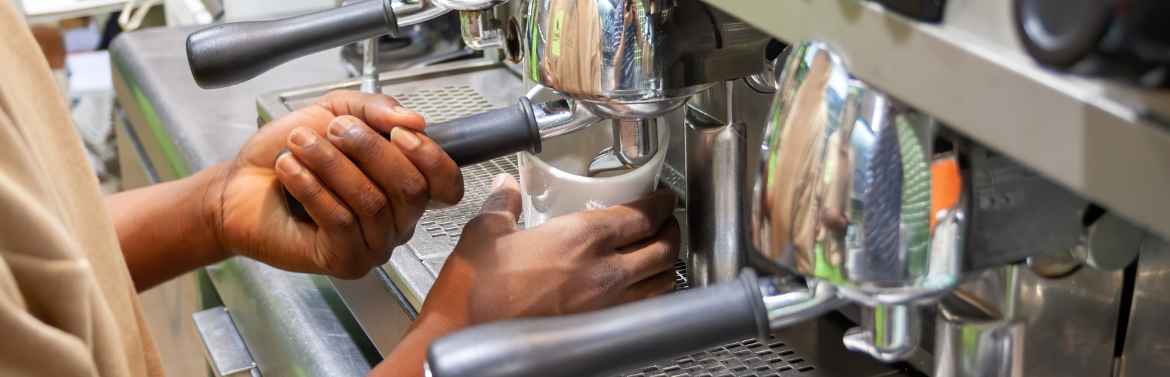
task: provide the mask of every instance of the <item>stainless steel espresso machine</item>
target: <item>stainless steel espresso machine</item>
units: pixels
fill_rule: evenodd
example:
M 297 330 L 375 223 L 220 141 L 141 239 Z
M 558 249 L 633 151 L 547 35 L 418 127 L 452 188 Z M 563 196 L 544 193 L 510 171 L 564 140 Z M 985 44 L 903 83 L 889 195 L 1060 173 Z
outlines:
M 492 173 L 515 170 L 514 151 L 539 152 L 543 140 L 569 137 L 585 127 L 613 127 L 613 145 L 594 159 L 591 172 L 639 166 L 658 150 L 658 130 L 670 126 L 672 135 L 662 184 L 680 192 L 687 240 L 677 293 L 592 313 L 485 324 L 439 339 L 429 349 L 428 374 L 437 377 L 479 376 L 716 375 L 1145 376 L 1169 367 L 1170 328 L 1156 320 L 1170 302 L 1157 297 L 1170 267 L 1170 213 L 1155 193 L 1167 190 L 1170 143 L 1161 126 L 1170 102 L 1159 90 L 1071 77 L 997 45 L 1019 46 L 1002 28 L 1015 21 L 1026 31 L 1046 24 L 1026 16 L 1047 9 L 1033 1 L 943 2 L 856 1 L 646 0 L 366 0 L 327 11 L 277 21 L 221 25 L 191 35 L 187 48 L 194 77 L 204 87 L 232 85 L 297 56 L 386 34 L 456 12 L 466 45 L 484 52 L 481 57 L 380 73 L 368 59 L 362 79 L 264 95 L 259 102 L 263 118 L 277 117 L 334 88 L 356 88 L 393 94 L 434 123 L 427 131 L 463 166 L 468 183 L 466 203 L 425 215 L 416 234 L 374 277 L 334 283 L 379 351 L 387 352 L 404 332 L 461 228 L 482 200 Z M 1046 140 L 1063 140 L 1076 127 L 1089 134 L 1078 141 L 1112 146 L 1109 167 L 1140 160 L 1154 168 L 1134 167 L 1139 173 L 1118 173 L 1103 165 L 1054 159 Z M 1066 143 L 1068 155 L 1098 156 L 1095 149 Z M 1068 129 L 1037 131 L 1035 124 L 1058 120 Z M 955 66 L 927 65 L 892 50 Z M 989 37 L 972 37 L 971 30 L 990 30 Z M 813 363 L 800 355 L 823 354 Z M 1001 124 L 1018 127 L 1005 135 Z

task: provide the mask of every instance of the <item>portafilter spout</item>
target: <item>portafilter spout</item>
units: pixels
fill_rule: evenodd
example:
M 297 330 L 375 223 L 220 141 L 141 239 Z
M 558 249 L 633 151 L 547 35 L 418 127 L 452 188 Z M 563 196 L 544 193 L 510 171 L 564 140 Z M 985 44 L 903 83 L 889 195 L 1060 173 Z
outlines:
M 636 167 L 645 164 L 658 152 L 658 136 L 659 118 L 644 118 L 642 119 L 619 119 L 614 122 L 614 150 L 618 159 L 627 165 Z
M 598 176 L 613 172 L 619 172 L 634 169 L 650 162 L 659 150 L 659 137 L 660 127 L 658 118 L 650 118 L 648 119 L 617 119 L 613 121 L 613 144 L 597 153 L 592 159 L 587 169 L 587 176 Z

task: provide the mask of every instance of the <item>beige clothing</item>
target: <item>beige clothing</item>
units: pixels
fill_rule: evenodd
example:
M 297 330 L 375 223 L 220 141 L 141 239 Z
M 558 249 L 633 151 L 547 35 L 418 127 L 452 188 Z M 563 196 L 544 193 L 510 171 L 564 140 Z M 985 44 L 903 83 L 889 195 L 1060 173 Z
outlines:
M 162 376 L 158 358 L 142 320 L 138 299 L 95 177 L 91 169 L 46 62 L 23 19 L 8 1 L 0 1 L 0 338 L 0 376 L 136 376 Z

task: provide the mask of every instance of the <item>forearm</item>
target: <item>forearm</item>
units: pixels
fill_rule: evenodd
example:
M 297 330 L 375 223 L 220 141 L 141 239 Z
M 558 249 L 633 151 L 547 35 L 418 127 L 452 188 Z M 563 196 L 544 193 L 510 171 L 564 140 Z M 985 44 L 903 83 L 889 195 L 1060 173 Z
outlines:
M 415 324 L 405 337 L 385 359 L 382 363 L 376 366 L 370 373 L 368 377 L 420 377 L 424 376 L 423 368 L 428 348 L 432 342 L 446 335 L 459 330 L 465 326 L 438 316 L 422 316 Z
M 213 215 L 212 190 L 223 171 L 223 165 L 218 165 L 186 178 L 111 195 L 106 199 L 130 273 L 138 290 L 142 291 L 192 270 L 222 260 L 228 256 L 228 252 L 221 247 L 217 233 L 219 228 Z
M 472 323 L 469 311 L 470 295 L 475 273 L 463 259 L 457 256 L 452 256 L 447 261 L 440 274 L 441 277 L 431 289 L 418 318 L 407 335 L 384 361 L 370 373 L 369 377 L 424 377 L 423 368 L 428 348 L 432 342 L 446 335 L 462 329 Z

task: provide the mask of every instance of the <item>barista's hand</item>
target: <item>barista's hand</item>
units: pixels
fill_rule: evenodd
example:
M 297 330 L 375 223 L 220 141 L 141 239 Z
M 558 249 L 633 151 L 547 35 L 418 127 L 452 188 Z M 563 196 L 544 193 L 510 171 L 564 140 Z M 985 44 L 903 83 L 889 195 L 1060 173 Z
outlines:
M 426 122 L 420 115 L 402 107 L 392 97 L 343 91 L 331 93 L 315 104 L 278 119 L 263 127 L 242 149 L 236 160 L 225 166 L 225 171 L 209 191 L 220 241 L 224 247 L 283 269 L 328 274 L 344 278 L 359 278 L 375 266 L 385 263 L 394 247 L 410 239 L 417 221 L 430 202 L 449 205 L 459 202 L 463 193 L 462 177 L 456 164 L 432 141 L 422 134 Z M 281 189 L 282 185 L 301 202 L 313 219 L 312 223 L 295 220 L 288 212 Z
M 672 214 L 676 198 L 670 192 L 658 192 L 629 204 L 558 217 L 533 229 L 517 230 L 517 219 L 521 209 L 521 201 L 516 182 L 506 174 L 496 178 L 495 191 L 485 204 L 481 214 L 465 227 L 460 242 L 445 264 L 422 311 L 424 316 L 440 314 L 448 321 L 465 325 L 521 317 L 561 315 L 594 310 L 658 295 L 673 290 L 675 275 L 673 268 L 680 246 L 680 230 Z
M 509 175 L 496 176 L 494 192 L 485 203 L 480 215 L 465 226 L 459 244 L 447 260 L 409 333 L 369 375 L 373 377 L 422 376 L 426 350 L 435 339 L 474 324 L 511 318 L 568 314 L 603 308 L 668 292 L 674 285 L 673 265 L 680 246 L 680 230 L 672 215 L 675 199 L 673 195 L 661 192 L 625 205 L 561 216 L 532 229 L 519 230 L 516 223 L 522 207 L 516 182 Z

